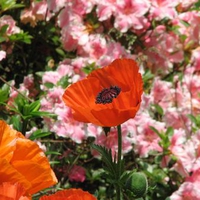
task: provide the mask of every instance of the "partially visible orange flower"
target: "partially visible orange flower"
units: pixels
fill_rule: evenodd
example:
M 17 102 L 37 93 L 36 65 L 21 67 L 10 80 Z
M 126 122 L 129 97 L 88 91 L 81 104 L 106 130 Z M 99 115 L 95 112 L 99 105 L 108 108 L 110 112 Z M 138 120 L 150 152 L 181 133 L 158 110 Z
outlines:
M 71 107 L 73 111 L 73 116 L 75 120 L 88 123 L 92 123 L 98 125 L 106 127 L 116 126 L 123 123 L 129 119 L 134 117 L 136 113 L 139 109 L 141 101 L 141 96 L 143 92 L 143 84 L 141 75 L 138 71 L 138 67 L 137 63 L 133 60 L 129 59 L 117 59 L 109 65 L 100 69 L 95 70 L 84 79 L 75 83 L 68 87 L 63 95 L 63 100 L 67 106 Z
M 3 200 L 29 200 L 32 198 L 30 197 L 25 196 L 25 191 L 23 187 L 18 183 L 14 184 L 7 182 L 5 182 L 0 185 L 0 199 Z
M 83 189 L 77 189 L 71 188 L 73 189 L 62 190 L 64 191 L 59 191 L 52 195 L 48 196 L 43 196 L 39 199 L 42 200 L 98 200 L 95 197 L 88 192 L 86 191 L 81 190 Z
M 25 138 L 21 133 L 14 130 L 8 125 L 4 121 L 0 120 L 0 184 L 7 182 L 14 183 L 12 184 L 18 183 L 22 185 L 25 190 L 27 194 L 33 194 L 41 190 L 51 186 L 57 183 L 57 178 L 56 178 L 44 153 L 35 142 Z

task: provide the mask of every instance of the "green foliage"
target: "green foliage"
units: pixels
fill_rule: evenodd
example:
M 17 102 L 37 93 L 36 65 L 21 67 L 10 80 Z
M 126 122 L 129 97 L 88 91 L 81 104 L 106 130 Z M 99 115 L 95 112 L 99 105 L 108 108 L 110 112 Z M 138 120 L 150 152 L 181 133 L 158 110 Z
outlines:
M 192 123 L 192 131 L 195 132 L 199 130 L 200 128 L 200 115 L 197 115 L 195 116 L 191 114 L 189 114 L 188 117 L 191 121 Z
M 0 3 L 0 14 L 1 14 L 6 11 L 9 10 L 13 9 L 25 7 L 24 6 L 23 4 L 16 3 L 16 0 L 1 0 Z
M 1 104 L 5 105 L 5 102 L 8 100 L 9 96 L 9 86 L 5 84 L 4 84 L 2 88 L 0 88 L 0 106 Z
M 96 69 L 96 64 L 95 63 L 91 63 L 91 64 L 86 65 L 88 66 L 83 67 L 83 69 L 82 69 L 85 74 L 89 74 L 94 70 Z
M 31 39 L 34 37 L 30 36 L 26 31 L 25 34 L 22 30 L 21 32 L 16 34 L 11 34 L 13 35 L 9 36 L 9 40 L 12 42 L 23 42 L 27 44 L 31 44 Z

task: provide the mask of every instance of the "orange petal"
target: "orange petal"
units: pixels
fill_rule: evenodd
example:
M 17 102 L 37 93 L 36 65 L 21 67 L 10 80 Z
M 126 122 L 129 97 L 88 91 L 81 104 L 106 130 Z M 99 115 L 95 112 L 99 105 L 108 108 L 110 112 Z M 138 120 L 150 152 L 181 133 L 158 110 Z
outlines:
M 0 158 L 0 184 L 2 184 L 4 182 L 21 183 L 19 184 L 23 185 L 24 189 L 27 190 L 31 188 L 31 183 L 19 172 L 5 159 Z
M 16 147 L 16 139 L 17 131 L 11 129 L 9 125 L 7 125 L 4 121 L 0 120 L 0 156 L 1 158 L 5 158 L 8 161 L 10 161 L 13 155 L 13 153 Z
M 25 190 L 22 185 L 18 184 L 20 183 L 13 184 L 9 182 L 5 182 L 0 185 L 0 199 L 3 200 L 29 200 L 32 198 L 30 197 L 24 196 L 25 194 Z
M 58 182 L 53 171 L 50 166 L 49 162 L 44 153 L 35 142 L 25 138 L 20 132 L 15 131 L 11 129 L 9 125 L 2 121 L 0 121 L 1 128 L 0 139 L 1 144 L 0 145 L 0 183 L 5 182 L 19 183 L 22 184 L 26 191 L 32 194 L 51 186 Z M 8 154 L 8 159 L 6 154 L 6 153 Z
M 57 180 L 54 173 L 48 165 L 46 162 L 43 166 L 42 162 L 40 163 L 35 163 L 34 161 L 28 160 L 24 160 L 26 161 L 20 160 L 22 161 L 14 161 L 12 164 L 14 168 L 18 170 L 31 184 L 31 188 L 27 191 L 31 194 L 33 194 L 48 187 L 52 186 L 57 183 Z
M 39 199 L 42 200 L 97 200 L 94 196 L 89 193 L 89 192 L 81 190 L 82 189 L 66 189 L 68 190 L 59 191 L 52 195 L 48 196 L 43 196 Z
M 27 139 L 18 138 L 15 152 L 14 153 L 11 162 L 14 168 L 18 171 L 30 182 L 31 182 L 32 186 L 30 190 L 28 190 L 32 195 L 40 190 L 41 190 L 51 186 L 57 183 L 57 179 L 55 175 L 50 166 L 49 162 L 44 153 L 35 142 L 31 141 Z

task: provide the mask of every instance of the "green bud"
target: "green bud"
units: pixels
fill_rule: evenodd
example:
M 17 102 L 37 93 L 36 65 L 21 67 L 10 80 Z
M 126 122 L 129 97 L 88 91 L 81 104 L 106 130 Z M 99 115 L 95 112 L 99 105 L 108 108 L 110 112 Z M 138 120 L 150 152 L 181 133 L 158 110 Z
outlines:
M 139 198 L 144 196 L 147 191 L 148 187 L 148 184 L 146 176 L 145 177 L 144 173 L 138 172 L 134 172 L 130 174 L 125 184 L 125 187 L 130 195 L 136 198 Z

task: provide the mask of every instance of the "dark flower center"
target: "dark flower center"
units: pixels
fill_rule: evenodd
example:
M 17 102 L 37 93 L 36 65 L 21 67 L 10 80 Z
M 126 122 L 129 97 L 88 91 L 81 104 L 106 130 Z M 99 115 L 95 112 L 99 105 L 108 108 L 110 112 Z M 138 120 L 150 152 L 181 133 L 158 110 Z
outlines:
M 121 90 L 118 86 L 110 86 L 110 88 L 104 88 L 101 92 L 100 91 L 96 97 L 96 102 L 94 103 L 98 104 L 102 104 L 111 103 L 114 97 L 115 99 L 119 94 Z

